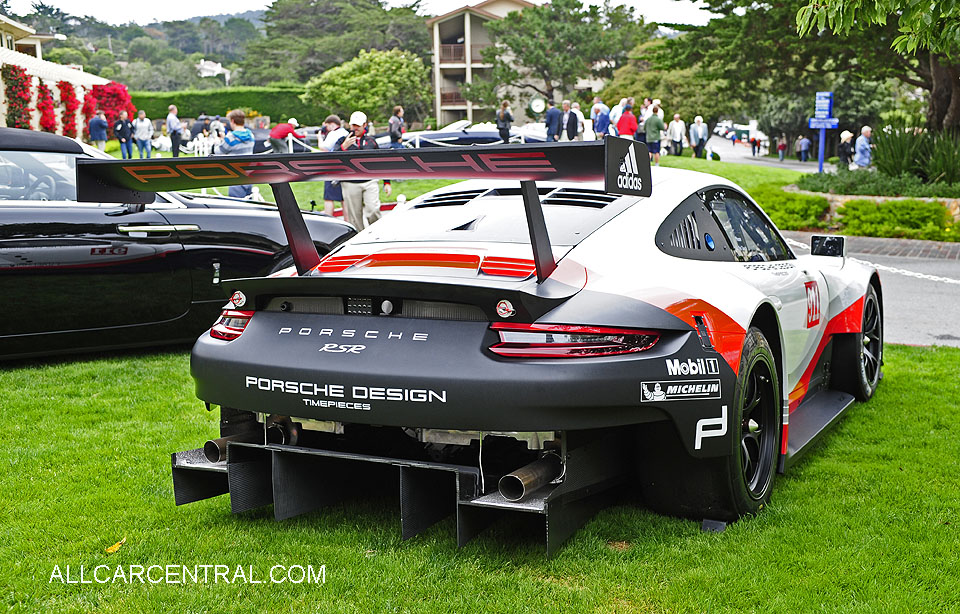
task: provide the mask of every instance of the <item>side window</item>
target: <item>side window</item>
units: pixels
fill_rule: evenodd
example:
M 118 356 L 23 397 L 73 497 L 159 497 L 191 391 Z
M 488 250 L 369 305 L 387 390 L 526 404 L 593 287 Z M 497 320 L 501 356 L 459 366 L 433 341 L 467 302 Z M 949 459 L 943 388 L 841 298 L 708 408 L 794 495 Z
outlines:
M 706 204 L 713 216 L 721 226 L 736 259 L 743 262 L 754 262 L 784 260 L 792 258 L 792 254 L 776 231 L 744 196 L 733 190 L 727 189 L 718 189 L 707 194 Z
M 721 229 L 716 220 L 706 206 L 701 194 L 692 194 L 678 205 L 664 220 L 657 231 L 655 239 L 660 250 L 672 256 L 689 259 L 711 261 L 734 261 L 735 259 Z

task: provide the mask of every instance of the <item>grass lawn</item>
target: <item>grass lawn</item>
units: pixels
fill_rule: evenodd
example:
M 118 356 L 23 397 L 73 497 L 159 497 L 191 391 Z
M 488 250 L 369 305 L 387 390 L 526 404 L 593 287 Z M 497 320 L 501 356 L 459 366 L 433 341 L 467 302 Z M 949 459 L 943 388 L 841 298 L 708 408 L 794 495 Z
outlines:
M 226 496 L 177 508 L 173 504 L 169 453 L 198 446 L 215 431 L 217 418 L 195 399 L 185 350 L 4 365 L 0 371 L 0 437 L 5 447 L 0 485 L 5 501 L 0 510 L 0 598 L 8 610 L 34 612 L 473 612 L 942 612 L 960 610 L 960 449 L 954 428 L 960 417 L 960 349 L 889 347 L 884 380 L 872 402 L 856 406 L 804 461 L 776 482 L 773 502 L 760 516 L 736 523 L 721 534 L 702 534 L 696 522 L 660 517 L 629 504 L 610 508 L 591 521 L 552 559 L 545 558 L 531 537 L 500 527 L 458 550 L 452 518 L 407 542 L 401 542 L 397 508 L 387 503 L 347 504 L 284 522 L 274 522 L 270 509 L 233 516 Z M 326 584 L 64 584 L 50 581 L 54 566 L 92 569 L 99 566 L 219 564 L 253 566 L 258 578 L 264 579 L 273 565 L 326 565 Z M 104 550 L 124 537 L 127 542 L 113 555 Z
M 766 166 L 699 159 L 683 156 L 661 156 L 661 166 L 684 169 L 708 173 L 723 177 L 738 184 L 748 192 L 758 186 L 764 184 L 775 184 L 779 186 L 795 183 L 803 173 L 793 170 Z

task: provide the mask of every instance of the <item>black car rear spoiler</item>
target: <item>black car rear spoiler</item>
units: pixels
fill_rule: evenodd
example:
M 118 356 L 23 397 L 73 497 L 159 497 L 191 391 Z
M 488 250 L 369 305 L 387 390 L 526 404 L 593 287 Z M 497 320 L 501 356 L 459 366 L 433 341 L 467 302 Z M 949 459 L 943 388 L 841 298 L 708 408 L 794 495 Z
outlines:
M 77 163 L 78 200 L 84 202 L 153 203 L 156 192 L 255 183 L 271 184 L 297 270 L 301 275 L 316 266 L 320 260 L 289 184 L 295 181 L 431 178 L 469 179 L 474 178 L 508 178 L 520 181 L 538 280 L 543 282 L 556 267 L 535 182 L 539 180 L 584 181 L 604 179 L 606 192 L 644 197 L 652 194 L 648 151 L 644 143 L 607 136 L 603 141 L 541 144 L 413 149 L 363 150 L 324 153 L 166 158 L 109 161 L 80 158 Z

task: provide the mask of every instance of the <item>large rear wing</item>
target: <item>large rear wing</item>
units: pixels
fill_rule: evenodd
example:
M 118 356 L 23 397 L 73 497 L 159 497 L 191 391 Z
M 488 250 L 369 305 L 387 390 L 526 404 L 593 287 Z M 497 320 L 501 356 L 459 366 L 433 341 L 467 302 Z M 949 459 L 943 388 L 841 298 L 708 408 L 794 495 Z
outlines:
M 603 141 L 541 144 L 413 149 L 359 150 L 323 153 L 163 158 L 109 161 L 80 158 L 77 163 L 78 200 L 84 202 L 112 202 L 146 204 L 154 202 L 157 192 L 256 183 L 271 184 L 297 269 L 302 274 L 316 266 L 320 260 L 288 183 L 302 181 L 431 178 L 467 179 L 476 178 L 514 179 L 520 181 L 539 282 L 545 279 L 556 268 L 535 183 L 540 180 L 587 181 L 604 179 L 606 192 L 640 196 L 651 195 L 650 166 L 646 144 L 608 136 Z

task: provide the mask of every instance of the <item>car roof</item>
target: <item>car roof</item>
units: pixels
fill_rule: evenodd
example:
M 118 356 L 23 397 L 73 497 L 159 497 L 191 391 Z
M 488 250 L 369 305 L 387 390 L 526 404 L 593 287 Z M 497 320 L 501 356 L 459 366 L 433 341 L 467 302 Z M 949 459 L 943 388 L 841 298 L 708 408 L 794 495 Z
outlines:
M 7 151 L 35 151 L 65 153 L 85 153 L 81 145 L 72 139 L 50 133 L 14 128 L 0 128 L 0 150 Z
M 413 199 L 397 211 L 359 234 L 353 243 L 391 243 L 413 241 L 444 242 L 529 243 L 529 237 L 522 206 L 505 206 L 510 201 L 520 201 L 519 181 L 505 179 L 471 179 L 440 188 Z M 604 192 L 604 181 L 536 181 L 553 246 L 574 246 L 632 206 L 641 204 L 649 219 L 662 219 L 687 196 L 703 188 L 716 185 L 733 186 L 730 182 L 709 174 L 678 169 L 656 168 L 652 174 L 653 193 L 651 197 L 623 196 Z

